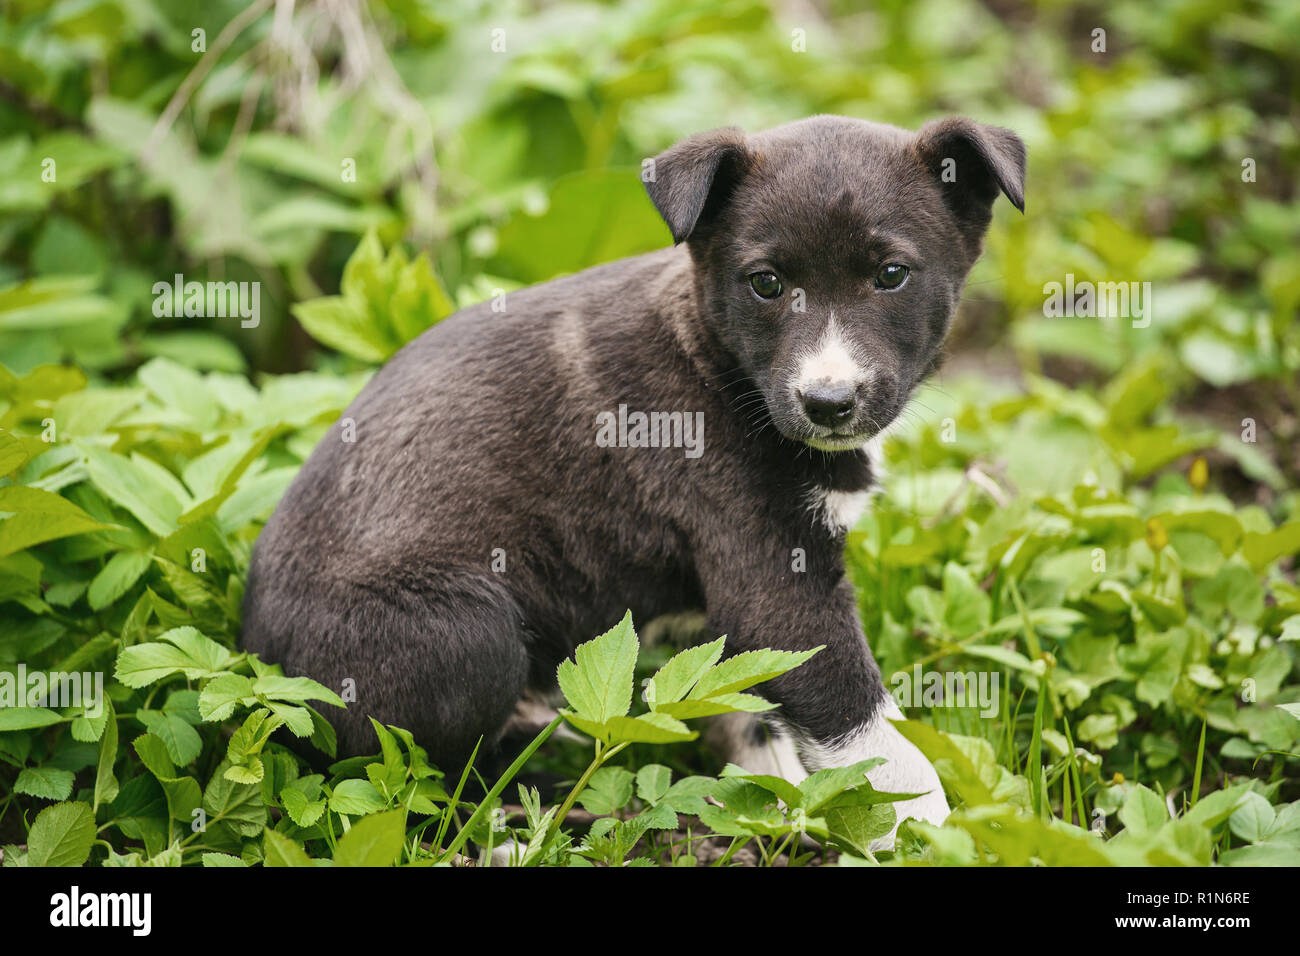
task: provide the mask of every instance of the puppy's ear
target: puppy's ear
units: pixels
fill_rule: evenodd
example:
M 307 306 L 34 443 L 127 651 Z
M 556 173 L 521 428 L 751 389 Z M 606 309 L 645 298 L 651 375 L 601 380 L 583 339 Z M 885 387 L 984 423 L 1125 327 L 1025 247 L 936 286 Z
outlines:
M 1000 191 L 1023 213 L 1026 148 L 1022 140 L 1008 129 L 980 124 L 965 118 L 950 118 L 926 123 L 917 133 L 914 149 L 923 163 L 939 181 L 949 206 L 978 241 L 991 218 L 991 206 Z
M 753 161 L 742 132 L 739 128 L 730 127 L 693 135 L 653 158 L 646 184 L 651 199 L 670 229 L 675 245 L 689 238 L 717 212 Z

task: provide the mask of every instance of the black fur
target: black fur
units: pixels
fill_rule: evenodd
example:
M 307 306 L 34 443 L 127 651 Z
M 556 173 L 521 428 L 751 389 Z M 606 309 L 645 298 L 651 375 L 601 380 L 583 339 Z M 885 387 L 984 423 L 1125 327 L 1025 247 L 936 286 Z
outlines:
M 256 544 L 245 605 L 245 647 L 336 689 L 352 677 L 359 698 L 337 722 L 344 754 L 377 749 L 366 715 L 409 728 L 443 767 L 456 768 L 482 734 L 491 746 L 524 688 L 553 686 L 556 665 L 578 644 L 611 627 L 629 607 L 639 623 L 668 612 L 702 609 L 730 649 L 828 647 L 805 666 L 760 688 L 804 739 L 828 743 L 868 721 L 886 693 L 863 633 L 842 561 L 843 532 L 830 529 L 815 505 L 820 490 L 866 490 L 873 477 L 865 451 L 822 452 L 805 443 L 816 435 L 791 391 L 792 371 L 831 319 L 873 368 L 849 427 L 862 441 L 897 417 L 914 386 L 931 370 L 988 220 L 991 181 L 1020 204 L 1024 151 L 1015 135 L 970 123 L 925 128 L 921 134 L 854 120 L 818 117 L 748 138 L 733 129 L 692 137 L 657 158 L 649 191 L 680 245 L 510 294 L 504 314 L 477 305 L 442 322 L 403 349 L 379 372 L 305 464 Z M 623 404 L 630 410 L 704 413 L 703 455 L 689 459 L 680 448 L 599 447 L 596 415 Z M 779 270 L 788 288 L 804 290 L 806 311 L 756 297 L 746 279 L 758 262 Z M 879 266 L 904 254 L 912 270 L 906 287 L 888 294 L 871 286 Z M 958 180 L 946 184 L 935 169 L 948 149 L 958 161 Z M 792 570 L 794 548 L 806 554 L 806 571 Z M 491 568 L 497 548 L 504 550 L 505 571 Z M 356 441 L 342 440 L 351 419 Z

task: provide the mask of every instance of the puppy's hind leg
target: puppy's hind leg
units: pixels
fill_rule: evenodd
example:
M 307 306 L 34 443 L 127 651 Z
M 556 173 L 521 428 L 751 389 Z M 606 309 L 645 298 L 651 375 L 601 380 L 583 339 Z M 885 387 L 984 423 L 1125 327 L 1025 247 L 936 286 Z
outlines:
M 334 689 L 355 688 L 355 698 L 342 713 L 329 708 L 327 715 L 338 731 L 340 757 L 377 752 L 378 742 L 369 718 L 407 729 L 428 752 L 431 762 L 450 776 L 459 773 L 482 736 L 481 757 L 491 753 L 527 682 L 528 656 L 521 615 L 515 602 L 490 583 L 467 576 L 439 579 L 371 587 L 351 582 L 301 605 L 302 613 L 285 622 L 293 631 L 282 660 L 286 673 L 307 675 Z

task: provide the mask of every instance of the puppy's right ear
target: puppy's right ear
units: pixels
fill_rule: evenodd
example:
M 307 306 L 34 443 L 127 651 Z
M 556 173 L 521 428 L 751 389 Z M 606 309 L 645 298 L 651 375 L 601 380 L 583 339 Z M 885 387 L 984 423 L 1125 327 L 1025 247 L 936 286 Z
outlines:
M 650 198 L 670 229 L 675 245 L 689 238 L 717 212 L 752 162 L 752 155 L 747 148 L 744 134 L 739 128 L 729 127 L 694 135 L 673 146 L 652 160 L 647 175 L 643 174 Z

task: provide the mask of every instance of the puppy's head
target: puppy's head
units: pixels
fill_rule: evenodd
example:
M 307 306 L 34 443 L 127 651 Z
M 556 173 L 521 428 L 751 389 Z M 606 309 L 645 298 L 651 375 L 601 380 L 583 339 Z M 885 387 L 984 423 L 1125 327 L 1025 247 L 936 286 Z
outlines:
M 1023 211 L 1025 146 L 1012 132 L 959 118 L 934 122 L 915 132 L 854 119 L 819 116 L 748 137 L 734 128 L 695 135 L 656 157 L 648 192 L 678 242 L 688 243 L 711 330 L 760 390 L 773 423 L 784 436 L 830 452 L 858 448 L 900 414 L 914 387 L 938 365 L 941 346 L 969 269 L 977 257 L 999 192 Z

